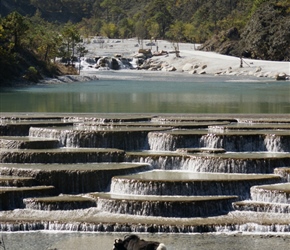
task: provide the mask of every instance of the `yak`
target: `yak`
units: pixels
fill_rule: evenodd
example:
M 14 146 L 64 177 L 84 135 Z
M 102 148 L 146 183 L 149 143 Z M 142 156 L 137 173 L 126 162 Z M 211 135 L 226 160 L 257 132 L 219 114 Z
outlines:
M 126 235 L 124 238 L 124 240 L 119 239 L 115 239 L 114 246 L 113 250 L 166 250 L 166 248 L 164 244 L 159 242 L 151 241 L 147 241 L 142 239 L 141 240 L 139 236 L 135 235 Z

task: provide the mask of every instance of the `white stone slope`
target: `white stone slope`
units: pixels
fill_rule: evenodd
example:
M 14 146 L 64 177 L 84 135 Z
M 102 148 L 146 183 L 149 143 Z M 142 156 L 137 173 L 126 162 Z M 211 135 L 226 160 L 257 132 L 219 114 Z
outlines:
M 175 56 L 174 49 L 174 45 L 170 42 L 162 40 L 155 41 L 145 40 L 141 43 L 138 43 L 138 39 L 104 39 L 102 44 L 92 41 L 86 45 L 89 51 L 86 57 L 107 56 L 109 57 L 118 54 L 124 57 L 132 57 L 137 54 L 137 53 L 140 48 L 149 49 L 153 52 L 160 51 L 164 51 L 171 52 L 166 55 L 158 56 L 153 56 L 150 60 L 157 64 L 162 64 L 161 70 L 168 71 L 175 71 L 193 74 L 229 75 L 239 75 L 275 78 L 277 74 L 283 74 L 290 75 L 290 62 L 281 62 L 249 59 L 243 58 L 243 67 L 240 67 L 241 59 L 237 57 L 223 55 L 213 52 L 197 51 L 198 45 L 186 43 L 179 43 L 180 58 Z M 90 65 L 83 65 L 82 70 L 82 74 L 86 74 L 86 72 L 96 70 Z M 153 47 L 150 43 L 154 43 Z

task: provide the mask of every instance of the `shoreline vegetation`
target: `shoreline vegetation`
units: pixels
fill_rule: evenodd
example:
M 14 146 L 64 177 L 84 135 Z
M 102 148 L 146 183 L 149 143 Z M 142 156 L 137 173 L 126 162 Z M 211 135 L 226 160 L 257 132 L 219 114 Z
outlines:
M 113 0 L 100 1 L 96 0 L 83 1 L 71 0 L 52 0 L 49 4 L 31 0 L 29 6 L 25 0 L 14 2 L 3 0 L 3 5 L 0 11 L 0 85 L 31 84 L 47 81 L 58 82 L 90 79 L 93 69 L 105 70 L 105 68 L 115 70 L 132 68 L 140 70 L 186 72 L 193 74 L 199 74 L 264 77 L 285 80 L 289 79 L 290 71 L 289 61 L 290 57 L 290 29 L 290 4 L 288 0 L 230 0 L 220 1 L 214 0 L 190 2 L 186 0 L 177 1 L 151 0 L 145 2 L 139 1 L 133 2 L 126 0 L 118 4 Z M 64 75 L 78 75 L 81 72 L 81 77 L 64 77 Z M 79 58 L 85 58 L 80 66 L 78 64 Z M 61 58 L 57 64 L 57 58 Z

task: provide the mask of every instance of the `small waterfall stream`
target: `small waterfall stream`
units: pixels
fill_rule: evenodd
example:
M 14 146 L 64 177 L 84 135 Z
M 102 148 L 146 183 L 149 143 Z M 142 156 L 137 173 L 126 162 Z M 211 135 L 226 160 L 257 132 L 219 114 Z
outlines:
M 276 214 L 287 215 L 290 211 L 288 194 L 290 190 L 289 183 L 290 149 L 290 116 L 286 122 L 285 117 L 281 126 L 279 118 L 257 123 L 243 123 L 231 116 L 218 119 L 214 117 L 180 116 L 119 115 L 108 117 L 104 115 L 55 116 L 44 119 L 44 115 L 40 117 L 17 117 L 17 113 L 14 117 L 0 117 L 0 201 L 1 231 L 36 230 L 105 231 L 168 232 L 269 231 L 289 231 L 290 219 L 286 217 L 279 218 Z

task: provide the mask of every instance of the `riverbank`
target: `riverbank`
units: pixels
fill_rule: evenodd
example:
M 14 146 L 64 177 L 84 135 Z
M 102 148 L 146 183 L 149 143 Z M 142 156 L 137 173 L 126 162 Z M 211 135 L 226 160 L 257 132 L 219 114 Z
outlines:
M 167 77 L 174 73 L 183 74 L 188 76 L 192 75 L 225 76 L 244 78 L 243 77 L 266 80 L 267 79 L 275 80 L 279 75 L 289 80 L 290 72 L 290 62 L 282 61 L 283 62 L 275 61 L 257 60 L 224 55 L 213 52 L 198 50 L 200 44 L 184 43 L 174 44 L 168 41 L 160 40 L 155 41 L 145 40 L 140 44 L 136 38 L 131 39 L 111 39 L 95 40 L 85 41 L 85 45 L 89 52 L 82 58 L 81 67 L 76 63 L 76 69 L 80 74 L 58 76 L 54 78 L 44 78 L 36 84 L 52 84 L 63 83 L 82 82 L 98 80 L 101 72 L 103 78 L 107 71 L 109 73 L 118 71 L 120 73 L 125 71 L 138 74 L 142 72 L 149 72 L 156 71 L 154 75 L 159 74 Z M 138 57 L 138 52 L 140 49 L 147 50 L 151 50 L 153 56 L 146 60 L 147 67 L 137 69 L 137 65 L 133 65 L 133 69 L 125 66 L 119 70 L 112 70 L 107 67 L 96 68 L 96 63 L 95 58 L 109 57 L 124 58 L 131 60 Z M 15 79 L 8 82 L 4 86 L 10 87 L 35 85 L 36 83 L 21 79 Z M 178 57 L 176 53 L 174 46 L 178 46 Z
M 149 60 L 152 65 L 163 65 L 158 69 L 161 71 L 165 71 L 182 72 L 190 74 L 206 74 L 220 76 L 220 75 L 241 76 L 248 76 L 261 77 L 276 78 L 277 75 L 290 75 L 290 62 L 284 62 L 260 60 L 249 59 L 223 55 L 214 52 L 198 51 L 199 44 L 184 43 L 174 44 L 170 42 L 161 40 L 155 41 L 145 40 L 139 44 L 137 39 L 126 39 L 122 40 L 118 39 L 105 39 L 101 41 L 91 41 L 86 46 L 89 52 L 85 57 L 111 57 L 118 55 L 127 58 L 133 58 L 137 56 L 139 49 L 150 49 L 153 54 L 154 55 Z M 95 71 L 97 74 L 98 70 L 94 68 L 90 65 L 85 65 L 81 71 L 82 75 L 90 74 Z M 174 45 L 179 47 L 179 57 L 176 56 Z M 168 53 L 159 53 L 162 51 Z M 155 57 L 154 54 L 159 54 Z M 148 70 L 154 70 L 153 68 Z

